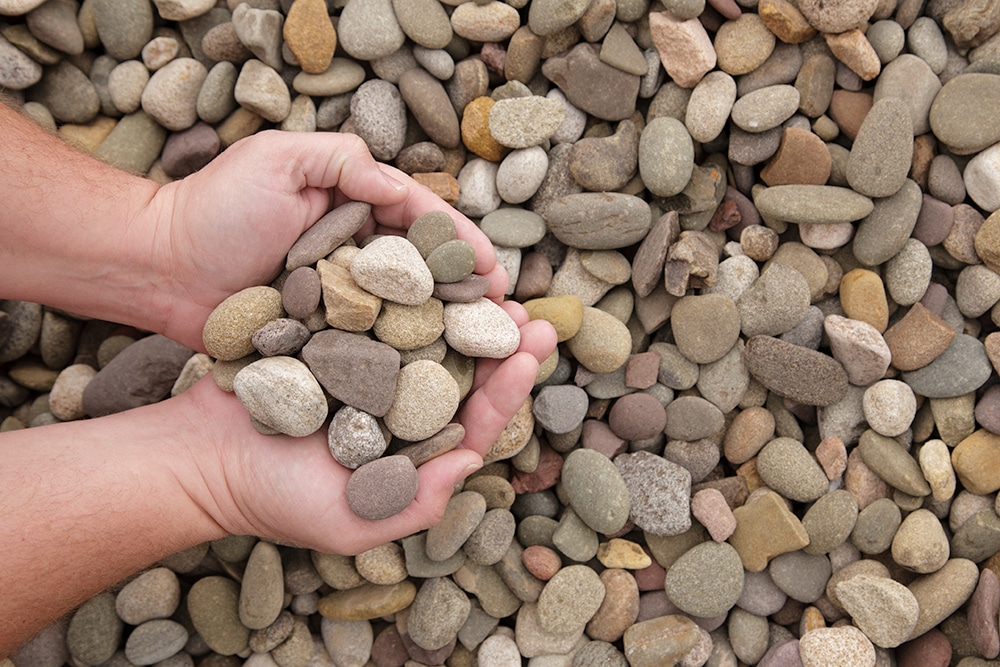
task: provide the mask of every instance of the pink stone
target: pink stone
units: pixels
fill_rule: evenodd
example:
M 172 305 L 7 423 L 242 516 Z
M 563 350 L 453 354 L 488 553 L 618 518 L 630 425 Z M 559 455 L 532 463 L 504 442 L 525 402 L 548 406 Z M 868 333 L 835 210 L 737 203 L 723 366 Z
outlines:
M 723 542 L 732 534 L 736 527 L 736 520 L 725 498 L 721 492 L 713 488 L 705 488 L 694 494 L 691 499 L 691 511 L 695 518 L 705 526 L 712 538 L 717 542 Z
M 992 659 L 1000 655 L 1000 628 L 998 628 L 998 611 L 1000 611 L 1000 582 L 994 572 L 988 568 L 983 568 L 977 587 L 969 601 L 967 614 L 969 629 L 973 645 L 983 658 Z
M 661 358 L 659 353 L 654 350 L 632 355 L 626 365 L 625 386 L 637 389 L 644 389 L 648 388 L 657 382 Z
M 544 443 L 540 448 L 539 461 L 535 470 L 529 473 L 517 471 L 510 483 L 517 494 L 536 492 L 553 487 L 560 477 L 563 461 L 563 457 Z
M 681 20 L 665 11 L 650 13 L 649 18 L 651 37 L 653 44 L 659 53 L 661 61 L 666 71 L 678 86 L 692 89 L 716 64 L 716 55 L 714 47 L 702 23 L 696 18 Z
M 833 480 L 839 478 L 844 472 L 847 466 L 847 455 L 846 448 L 842 440 L 836 436 L 829 436 L 822 439 L 818 445 L 815 454 L 825 473 L 829 480 Z

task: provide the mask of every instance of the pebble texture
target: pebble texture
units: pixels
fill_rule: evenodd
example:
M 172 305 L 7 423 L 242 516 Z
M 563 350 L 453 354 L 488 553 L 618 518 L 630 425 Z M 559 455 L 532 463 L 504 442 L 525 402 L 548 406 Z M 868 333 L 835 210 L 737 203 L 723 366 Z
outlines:
M 502 293 L 557 329 L 560 346 L 541 367 L 528 398 L 436 526 L 349 559 L 241 536 L 179 554 L 79 608 L 13 657 L 14 665 L 181 664 L 242 661 L 283 667 L 422 664 L 657 665 L 977 665 L 998 657 L 996 561 L 1000 530 L 992 497 L 1000 486 L 997 301 L 1000 296 L 1000 131 L 996 8 L 985 2 L 735 2 L 362 0 L 273 2 L 0 0 L 0 84 L 31 118 L 103 160 L 162 183 L 188 176 L 238 140 L 260 130 L 348 133 L 480 226 L 510 281 Z M 204 328 L 204 359 L 159 337 L 20 301 L 0 301 L 0 431 L 97 416 L 178 394 L 209 369 L 220 388 L 238 391 L 258 431 L 307 434 L 325 427 L 331 455 L 351 470 L 348 504 L 364 517 L 391 517 L 414 499 L 417 467 L 461 444 L 465 429 L 451 422 L 481 369 L 530 344 L 494 299 L 502 290 L 473 270 L 493 260 L 476 256 L 454 212 L 435 211 L 400 235 L 357 237 L 371 216 L 392 223 L 385 208 L 338 201 L 299 241 L 276 280 L 223 300 Z

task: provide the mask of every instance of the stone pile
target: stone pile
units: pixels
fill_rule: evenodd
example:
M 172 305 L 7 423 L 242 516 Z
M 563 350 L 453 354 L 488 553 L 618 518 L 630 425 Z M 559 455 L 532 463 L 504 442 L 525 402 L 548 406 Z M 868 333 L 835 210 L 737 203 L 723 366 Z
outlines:
M 386 667 L 404 666 L 789 665 L 983 666 L 1000 658 L 1000 515 L 1000 389 L 1000 114 L 1000 9 L 978 0 L 474 0 L 153 0 L 0 0 L 0 83 L 34 119 L 103 159 L 163 182 L 192 173 L 235 141 L 263 129 L 349 132 L 480 224 L 512 279 L 507 295 L 556 327 L 560 343 L 527 401 L 488 455 L 488 464 L 457 490 L 440 525 L 349 559 L 236 536 L 194 548 L 91 600 L 13 657 L 17 667 L 116 664 Z M 331 419 L 367 423 L 367 442 L 333 443 L 347 466 L 405 442 L 449 437 L 451 403 L 432 417 L 421 408 L 392 425 L 393 392 L 338 391 L 310 357 L 309 346 L 384 345 L 399 357 L 397 369 L 438 363 L 461 392 L 477 355 L 448 336 L 447 306 L 430 329 L 408 314 L 462 299 L 437 295 L 442 281 L 429 253 L 406 265 L 431 271 L 430 290 L 418 305 L 367 284 L 357 291 L 382 299 L 381 313 L 344 287 L 383 277 L 383 259 L 362 270 L 378 242 L 297 250 L 279 281 L 232 296 L 205 329 L 215 361 L 169 342 L 15 301 L 2 304 L 11 325 L 0 351 L 5 430 L 103 414 L 178 392 L 207 371 L 240 394 L 262 431 L 313 432 L 330 418 L 324 398 L 382 401 L 378 406 L 339 408 Z M 259 387 L 276 380 L 310 388 L 314 400 L 281 407 Z M 252 323 L 232 314 L 247 302 L 267 304 L 270 316 Z M 349 224 L 353 203 L 317 229 Z M 115 382 L 133 387 L 128 401 L 108 398 Z M 155 357 L 159 377 L 134 372 Z M 437 267 L 458 272 L 461 256 Z

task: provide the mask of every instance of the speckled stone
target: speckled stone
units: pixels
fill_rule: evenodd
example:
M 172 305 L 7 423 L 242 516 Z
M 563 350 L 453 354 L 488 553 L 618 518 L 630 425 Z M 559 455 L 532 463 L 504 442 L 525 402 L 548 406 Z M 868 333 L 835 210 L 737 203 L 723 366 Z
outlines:
M 816 667 L 835 664 L 847 667 L 874 667 L 876 663 L 876 653 L 872 642 L 858 629 L 852 626 L 844 626 L 833 628 L 817 628 L 806 633 L 799 639 L 799 655 L 803 667 Z
M 669 599 L 683 611 L 697 617 L 711 618 L 725 613 L 735 604 L 743 589 L 743 564 L 737 551 L 727 543 L 708 541 L 695 546 L 686 552 L 668 569 L 665 582 L 665 588 Z M 712 581 L 710 586 L 703 586 L 703 581 Z
M 387 518 L 398 513 L 407 507 L 417 495 L 417 473 L 409 457 L 395 455 L 376 459 L 360 467 L 354 471 L 349 479 L 346 490 L 347 501 L 353 512 L 362 518 L 376 520 Z
M 848 380 L 847 375 L 840 363 L 828 355 L 766 336 L 755 336 L 748 341 L 744 350 L 744 360 L 751 375 L 764 386 L 778 394 L 806 404 L 817 405 L 831 405 L 841 400 L 847 392 Z
M 631 506 L 630 519 L 648 534 L 662 536 L 679 535 L 691 527 L 690 510 L 690 473 L 680 465 L 645 451 L 619 455 L 614 462 L 625 482 Z

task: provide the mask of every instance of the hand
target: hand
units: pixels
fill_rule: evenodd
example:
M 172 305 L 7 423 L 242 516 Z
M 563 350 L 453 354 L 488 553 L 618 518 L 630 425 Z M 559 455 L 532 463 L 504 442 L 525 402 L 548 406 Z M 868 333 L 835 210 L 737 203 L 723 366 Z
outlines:
M 491 243 L 472 222 L 402 172 L 374 161 L 363 141 L 355 135 L 332 133 L 295 133 L 272 131 L 259 133 L 234 144 L 205 167 L 189 177 L 162 187 L 146 207 L 153 221 L 153 253 L 169 304 L 162 333 L 192 348 L 202 350 L 201 328 L 211 311 L 228 296 L 244 288 L 270 283 L 283 267 L 285 254 L 297 238 L 332 207 L 350 200 L 372 203 L 373 216 L 358 235 L 374 233 L 403 233 L 414 219 L 431 210 L 447 211 L 455 221 L 459 237 L 470 242 L 477 252 L 476 272 L 488 277 L 492 284 L 488 296 L 501 297 L 507 285 L 506 273 L 496 262 Z
M 439 521 L 456 484 L 482 465 L 482 457 L 520 407 L 532 387 L 540 362 L 550 354 L 556 343 L 555 330 L 545 321 L 530 321 L 521 305 L 508 302 L 504 306 L 521 328 L 520 350 L 505 360 L 480 360 L 473 389 L 458 417 L 467 432 L 461 447 L 420 466 L 417 498 L 404 512 L 380 521 L 363 520 L 352 513 L 346 502 L 346 485 L 351 471 L 338 464 L 328 450 L 325 429 L 305 438 L 260 435 L 252 428 L 248 415 L 236 397 L 218 390 L 208 377 L 172 401 L 187 401 L 188 414 L 201 415 L 190 420 L 205 427 L 187 443 L 199 473 L 194 478 L 205 483 L 187 491 L 222 528 L 231 534 L 250 534 L 330 553 L 354 554 L 430 527 Z

